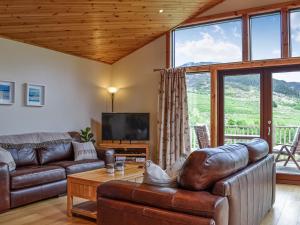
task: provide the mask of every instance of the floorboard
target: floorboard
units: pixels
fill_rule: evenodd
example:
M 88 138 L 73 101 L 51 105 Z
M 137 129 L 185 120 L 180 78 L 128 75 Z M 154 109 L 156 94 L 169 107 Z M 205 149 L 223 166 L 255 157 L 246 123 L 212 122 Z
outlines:
M 31 204 L 27 206 L 18 208 L 2 214 L 0 214 L 0 225 L 96 225 L 95 221 L 77 217 L 70 218 L 66 216 L 66 197 L 60 197 Z M 300 186 L 288 185 L 276 185 L 276 201 L 272 210 L 268 214 L 262 222 L 261 225 L 300 225 Z

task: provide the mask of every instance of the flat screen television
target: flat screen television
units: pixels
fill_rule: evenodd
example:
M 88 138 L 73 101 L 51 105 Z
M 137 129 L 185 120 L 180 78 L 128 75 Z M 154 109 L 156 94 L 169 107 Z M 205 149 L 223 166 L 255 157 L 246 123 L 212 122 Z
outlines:
M 137 141 L 135 140 L 144 141 L 149 140 L 149 113 L 102 113 L 102 140 L 114 140 L 125 141 L 123 140 L 132 141 Z

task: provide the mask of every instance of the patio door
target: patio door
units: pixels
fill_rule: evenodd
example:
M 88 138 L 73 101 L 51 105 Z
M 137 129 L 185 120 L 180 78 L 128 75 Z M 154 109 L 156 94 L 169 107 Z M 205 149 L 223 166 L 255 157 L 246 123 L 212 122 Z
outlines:
M 300 184 L 300 159 L 299 155 L 300 151 L 299 135 L 300 119 L 300 66 L 294 66 L 292 67 L 286 67 L 270 69 L 267 75 L 272 77 L 271 85 L 272 89 L 272 116 L 273 120 L 272 129 L 272 136 L 273 152 L 276 157 L 277 182 L 282 183 L 289 183 Z
M 266 117 L 264 112 L 268 111 L 266 107 L 268 105 L 264 100 L 265 80 L 264 71 L 260 70 L 250 70 L 226 71 L 220 71 L 218 84 L 219 84 L 219 111 L 218 115 L 219 123 L 219 128 L 218 132 L 219 136 L 219 145 L 242 142 L 246 142 L 259 137 L 269 140 L 271 140 L 271 130 L 266 130 L 265 129 L 266 124 L 270 124 L 273 122 Z M 266 129 L 271 129 L 271 125 L 270 125 Z
M 266 140 L 270 147 L 270 152 L 274 153 L 276 158 L 279 154 L 276 164 L 277 178 L 277 183 L 287 183 L 300 184 L 300 141 L 298 141 L 300 135 L 296 136 L 300 126 L 300 66 L 286 66 L 282 67 L 255 69 L 221 71 L 218 75 L 218 118 L 219 122 L 218 133 L 218 141 L 219 145 L 229 143 L 246 142 L 256 137 L 260 137 Z

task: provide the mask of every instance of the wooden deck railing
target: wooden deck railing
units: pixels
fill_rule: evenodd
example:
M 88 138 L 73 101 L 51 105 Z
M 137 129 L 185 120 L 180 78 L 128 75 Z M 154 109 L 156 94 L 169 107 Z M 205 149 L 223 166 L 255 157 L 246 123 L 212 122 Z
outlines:
M 228 144 L 240 142 L 246 142 L 252 139 L 260 136 L 260 127 L 258 126 L 225 126 L 225 143 Z M 291 144 L 293 141 L 296 131 L 299 126 L 275 126 L 277 127 L 273 127 L 273 131 L 275 134 L 273 138 L 273 141 L 274 145 Z M 194 149 L 198 148 L 198 145 L 196 135 L 193 126 L 191 126 L 191 145 L 192 149 Z

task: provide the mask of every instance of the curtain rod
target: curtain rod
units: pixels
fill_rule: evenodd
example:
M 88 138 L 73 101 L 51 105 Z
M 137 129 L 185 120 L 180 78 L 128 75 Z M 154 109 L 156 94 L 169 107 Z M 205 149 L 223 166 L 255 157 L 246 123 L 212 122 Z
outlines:
M 159 72 L 165 70 L 164 68 L 156 68 L 158 69 L 153 69 L 153 72 Z
M 154 71 L 152 72 L 158 72 L 163 71 L 168 69 L 166 68 L 157 68 L 152 70 Z M 190 67 L 179 67 L 181 68 L 185 68 L 186 69 Z

